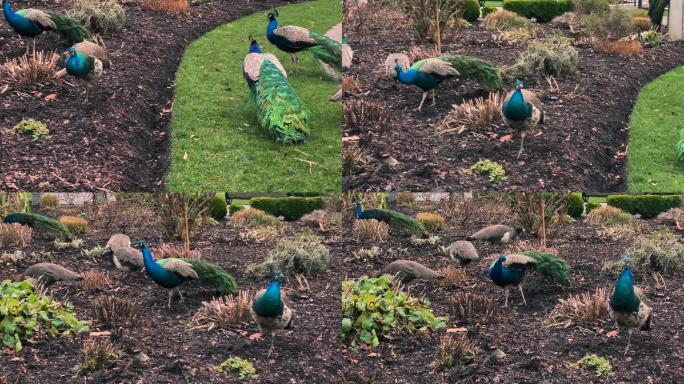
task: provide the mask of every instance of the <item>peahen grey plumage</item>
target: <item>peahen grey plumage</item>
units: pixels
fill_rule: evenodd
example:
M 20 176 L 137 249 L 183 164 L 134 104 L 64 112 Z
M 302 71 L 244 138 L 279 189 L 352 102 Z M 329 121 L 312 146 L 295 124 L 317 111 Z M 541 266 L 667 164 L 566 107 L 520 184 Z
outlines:
M 498 224 L 486 227 L 467 237 L 467 240 L 481 240 L 485 241 L 506 243 L 515 239 L 520 236 L 523 232 L 522 228 L 516 227 L 511 227 L 506 225 Z
M 437 280 L 442 279 L 445 277 L 437 272 L 417 262 L 409 260 L 405 260 L 396 260 L 387 265 L 382 269 L 381 273 L 384 274 L 395 276 L 404 284 L 408 283 L 415 279 L 422 280 Z
M 31 266 L 24 271 L 22 277 L 32 279 L 48 286 L 60 281 L 78 281 L 83 279 L 83 275 L 80 274 L 67 269 L 59 265 L 51 263 L 38 263 Z

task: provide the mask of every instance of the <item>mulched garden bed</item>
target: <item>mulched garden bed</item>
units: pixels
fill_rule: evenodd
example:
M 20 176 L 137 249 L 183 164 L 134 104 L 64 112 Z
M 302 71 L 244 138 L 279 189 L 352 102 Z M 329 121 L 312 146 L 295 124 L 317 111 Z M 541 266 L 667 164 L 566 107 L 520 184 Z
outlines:
M 0 95 L 0 179 L 0 190 L 17 190 L 71 191 L 80 190 L 149 191 L 162 190 L 169 160 L 169 124 L 171 116 L 175 71 L 188 44 L 213 28 L 254 12 L 292 3 L 297 1 L 268 0 L 264 1 L 215 1 L 191 7 L 186 15 L 142 11 L 138 2 L 125 2 L 126 24 L 123 30 L 104 40 L 114 66 L 101 79 L 90 95 L 90 102 L 84 105 L 85 82 L 68 76 L 50 83 L 17 88 L 13 86 Z M 52 138 L 32 143 L 30 137 L 18 137 L 4 133 L 4 128 L 12 127 L 24 117 L 47 122 Z M 15 33 L 3 19 L 0 23 L 0 62 L 21 56 L 26 47 L 19 43 Z M 12 2 L 14 10 L 31 7 L 66 12 L 68 1 L 17 1 Z M 51 38 L 42 37 L 37 40 L 36 49 L 62 53 L 67 47 Z
M 347 136 L 359 136 L 359 146 L 375 158 L 373 163 L 359 174 L 347 175 L 344 181 L 344 190 L 447 191 L 472 190 L 584 190 L 600 192 L 624 191 L 626 187 L 625 172 L 629 117 L 640 88 L 660 75 L 684 63 L 684 42 L 670 43 L 654 48 L 646 48 L 643 57 L 625 57 L 594 53 L 592 46 L 578 46 L 580 64 L 577 73 L 564 80 L 558 79 L 558 91 L 553 91 L 543 79 L 540 83 L 528 82 L 528 87 L 539 93 L 546 109 L 547 123 L 527 135 L 524 155 L 516 161 L 519 138 L 514 133 L 512 141 L 504 143 L 500 139 L 512 131 L 504 125 L 484 130 L 437 134 L 436 129 L 455 103 L 487 95 L 474 82 L 451 80 L 437 87 L 437 106 L 431 107 L 427 101 L 422 112 L 413 111 L 420 102 L 421 90 L 413 86 L 405 86 L 386 77 L 380 70 L 388 53 L 409 52 L 413 47 L 434 48 L 428 44 L 422 45 L 416 41 L 411 24 L 404 20 L 397 21 L 397 11 L 371 7 L 365 22 L 359 23 L 357 17 L 351 17 L 345 26 L 349 43 L 355 51 L 353 67 L 347 75 L 358 77 L 362 88 L 357 97 L 383 104 L 390 111 L 391 121 L 383 127 L 344 128 Z M 460 29 L 442 48 L 443 53 L 463 54 L 483 58 L 497 66 L 510 65 L 524 49 L 524 44 L 511 45 L 493 40 L 494 32 L 475 27 Z M 508 178 L 504 181 L 490 183 L 485 177 L 467 175 L 463 171 L 481 159 L 487 159 L 498 162 L 505 168 Z M 390 157 L 398 161 L 396 165 L 387 164 Z M 505 92 L 512 90 L 511 83 L 505 83 Z M 554 29 L 543 25 L 545 35 Z

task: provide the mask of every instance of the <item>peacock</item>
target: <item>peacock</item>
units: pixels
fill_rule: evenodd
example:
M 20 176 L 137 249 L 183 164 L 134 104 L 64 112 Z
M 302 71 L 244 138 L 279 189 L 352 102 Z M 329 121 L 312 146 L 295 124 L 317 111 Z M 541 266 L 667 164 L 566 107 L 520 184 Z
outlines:
M 381 274 L 385 274 L 393 276 L 396 276 L 399 281 L 406 284 L 416 279 L 423 280 L 439 280 L 444 278 L 444 276 L 437 272 L 415 261 L 400 259 L 402 260 L 396 260 L 387 265 L 382 269 Z
M 37 263 L 26 269 L 22 275 L 26 279 L 31 279 L 32 281 L 36 281 L 47 286 L 51 285 L 59 281 L 78 281 L 83 279 L 83 275 L 80 274 L 67 269 L 59 265 L 51 263 Z
M 355 208 L 355 218 L 362 220 L 368 220 L 373 219 L 384 222 L 394 227 L 402 227 L 407 228 L 413 232 L 427 237 L 429 234 L 423 223 L 409 216 L 393 210 L 389 209 L 373 208 L 375 209 L 364 210 L 361 202 L 358 201 Z
M 517 238 L 524 232 L 522 228 L 509 226 L 501 224 L 497 224 L 486 227 L 467 237 L 467 240 L 482 240 L 492 242 L 497 242 L 506 243 Z
M 151 252 L 143 240 L 139 240 L 138 247 L 142 250 L 143 256 L 143 260 L 146 273 L 154 282 L 163 287 L 169 289 L 168 307 L 170 308 L 174 289 L 178 292 L 181 301 L 185 301 L 178 287 L 187 281 L 194 280 L 198 280 L 203 283 L 212 287 L 221 295 L 233 294 L 237 292 L 237 286 L 233 277 L 218 266 L 202 260 L 185 258 L 168 258 L 155 261 Z
M 32 227 L 35 230 L 41 230 L 56 234 L 69 240 L 72 236 L 69 230 L 65 225 L 54 219 L 40 214 L 29 212 L 19 212 L 17 213 L 12 213 L 6 216 L 3 221 L 8 224 L 16 223 Z
M 293 66 L 296 72 L 298 62 L 296 53 L 305 50 L 309 50 L 318 61 L 339 73 L 341 71 L 342 59 L 342 51 L 341 44 L 323 35 L 310 31 L 305 28 L 297 26 L 285 26 L 279 27 L 277 19 L 278 11 L 276 10 L 268 14 L 268 18 L 269 22 L 267 27 L 266 34 L 269 41 L 281 50 L 290 54 Z
M 638 287 L 634 286 L 633 275 L 631 267 L 631 260 L 625 256 L 624 260 L 625 268 L 618 278 L 609 302 L 609 308 L 611 316 L 615 321 L 619 329 L 627 329 L 628 335 L 627 344 L 623 355 L 626 355 L 630 346 L 632 331 L 637 328 L 644 330 L 650 330 L 652 311 L 652 304 L 643 291 Z
M 570 270 L 564 260 L 552 254 L 539 252 L 524 252 L 507 256 L 502 255 L 495 259 L 488 269 L 488 274 L 491 280 L 497 285 L 505 289 L 505 300 L 504 307 L 507 307 L 509 292 L 509 286 L 518 286 L 525 306 L 527 304 L 525 298 L 521 284 L 528 268 L 535 269 L 539 274 L 552 281 L 565 285 L 569 284 L 569 276 Z
M 46 31 L 55 31 L 70 45 L 82 41 L 91 36 L 89 32 L 81 25 L 76 21 L 68 17 L 55 12 L 32 9 L 24 9 L 14 12 L 8 0 L 3 0 L 3 10 L 5 18 L 8 23 L 16 33 L 23 37 L 31 38 L 33 41 L 33 49 L 35 52 L 35 37 Z M 26 54 L 29 52 L 29 46 L 27 42 Z
M 91 84 L 96 79 L 100 78 L 106 69 L 110 68 L 111 62 L 105 49 L 98 44 L 88 41 L 83 41 L 71 47 L 67 50 L 68 54 L 65 65 L 67 73 L 79 78 L 86 78 Z M 90 84 L 86 91 L 86 100 L 88 100 Z
M 243 75 L 249 87 L 252 101 L 256 106 L 258 118 L 261 126 L 275 137 L 276 142 L 287 144 L 294 144 L 307 140 L 309 133 L 309 122 L 310 112 L 287 81 L 287 75 L 282 65 L 274 55 L 269 53 L 262 53 L 257 41 L 250 37 L 250 49 L 243 62 Z
M 463 266 L 475 261 L 479 260 L 479 256 L 477 251 L 473 244 L 469 241 L 456 241 L 450 245 L 447 249 L 448 253 L 452 260 L 458 259 Z
M 544 116 L 543 105 L 536 95 L 532 92 L 523 88 L 524 84 L 521 80 L 517 80 L 515 90 L 511 91 L 503 101 L 501 114 L 504 120 L 510 127 L 518 132 L 520 136 L 520 147 L 517 156 L 518 160 L 523 152 L 524 139 L 528 131 L 535 128 L 538 124 L 544 122 Z
M 105 255 L 109 256 L 111 262 L 115 267 L 117 269 L 126 271 L 135 270 L 139 270 L 144 267 L 144 263 L 142 253 L 137 249 L 131 247 L 131 242 L 129 236 L 122 234 L 114 234 L 105 246 L 106 251 Z
M 475 80 L 481 85 L 489 90 L 499 89 L 503 83 L 499 70 L 489 63 L 479 58 L 457 55 L 445 55 L 423 59 L 411 65 L 408 56 L 404 54 L 390 54 L 385 61 L 385 68 L 388 75 L 401 83 L 420 87 L 423 91 L 422 98 L 417 110 L 421 111 L 423 104 L 427 97 L 428 92 L 432 91 L 432 106 L 436 104 L 435 89 L 444 80 L 456 77 L 470 78 Z
M 268 358 L 272 354 L 274 343 L 275 334 L 278 329 L 289 329 L 292 325 L 294 312 L 287 304 L 284 295 L 281 291 L 280 279 L 282 276 L 282 271 L 276 271 L 275 276 L 270 282 L 266 289 L 259 290 L 252 302 L 251 311 L 252 317 L 259 327 L 262 333 L 270 333 L 271 337 L 271 344 L 268 353 Z

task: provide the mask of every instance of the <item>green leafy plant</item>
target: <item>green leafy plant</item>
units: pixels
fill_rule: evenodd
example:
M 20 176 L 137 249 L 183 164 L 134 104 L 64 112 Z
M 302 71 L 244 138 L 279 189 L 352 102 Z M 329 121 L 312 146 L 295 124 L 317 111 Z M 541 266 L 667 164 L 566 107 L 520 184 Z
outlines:
M 33 141 L 36 141 L 50 138 L 48 126 L 42 121 L 37 121 L 33 119 L 23 119 L 12 128 L 7 130 L 8 133 L 17 134 L 24 134 L 31 135 Z
M 656 46 L 661 45 L 665 43 L 665 39 L 663 35 L 658 31 L 654 29 L 650 29 L 641 33 L 640 36 L 645 46 Z
M 570 193 L 569 196 L 567 206 L 567 213 L 572 217 L 576 218 L 581 216 L 584 211 L 584 201 L 581 193 L 577 192 L 578 193 Z
M 252 379 L 257 377 L 256 373 L 256 369 L 250 361 L 242 358 L 236 357 L 231 356 L 218 366 L 214 367 L 214 370 L 218 372 L 230 373 L 231 374 L 236 375 L 241 379 Z
M 462 17 L 465 20 L 471 23 L 476 22 L 480 15 L 480 11 L 479 2 L 476 0 L 465 0 L 464 3 Z
M 590 201 L 585 204 L 585 210 L 587 214 L 588 214 L 594 210 L 595 209 L 600 207 L 601 205 L 602 204 L 598 202 L 594 202 Z
M 494 7 L 486 6 L 482 8 L 482 17 L 485 18 L 490 14 L 496 12 L 498 8 Z
M 570 366 L 574 368 L 579 369 L 587 369 L 592 370 L 597 377 L 604 377 L 614 375 L 613 370 L 610 361 L 605 358 L 599 356 L 595 354 L 587 354 L 578 361 Z
M 479 161 L 465 171 L 469 174 L 480 175 L 487 175 L 489 182 L 494 182 L 506 180 L 507 178 L 504 168 L 498 163 L 486 159 Z
M 681 197 L 677 195 L 609 195 L 606 199 L 608 206 L 616 207 L 631 214 L 638 214 L 647 219 L 655 218 L 661 213 L 681 205 L 682 201 Z
M 94 32 L 104 35 L 110 35 L 122 29 L 125 23 L 125 12 L 122 6 L 115 0 L 74 0 L 68 14 L 70 16 L 89 28 Z
M 62 303 L 54 300 L 35 291 L 30 281 L 14 282 L 5 279 L 0 285 L 0 334 L 3 346 L 13 348 L 18 352 L 22 350 L 24 343 L 32 343 L 35 338 L 44 335 L 61 335 L 68 336 L 74 333 L 81 333 L 88 330 L 88 322 L 80 321 L 73 315 L 73 307 L 71 303 Z
M 228 209 L 226 200 L 225 193 L 217 193 L 213 199 L 211 205 L 210 211 L 210 215 L 213 219 L 218 221 L 223 220 L 228 213 Z
M 445 319 L 434 315 L 430 309 L 430 303 L 426 300 L 419 300 L 402 291 L 389 276 L 385 275 L 375 278 L 364 276 L 356 280 L 345 280 L 342 284 L 342 304 L 343 310 L 342 333 L 344 338 L 350 341 L 352 346 L 369 345 L 374 348 L 378 346 L 381 339 L 391 339 L 394 334 L 401 332 L 412 332 L 416 331 L 425 332 L 445 327 L 446 323 Z
M 534 18 L 539 22 L 549 22 L 554 18 L 572 10 L 573 8 L 572 0 L 504 0 L 503 7 L 506 10 L 514 12 L 527 18 Z
M 253 264 L 247 267 L 247 273 L 263 277 L 272 275 L 273 271 L 277 270 L 281 270 L 284 274 L 293 276 L 297 274 L 302 274 L 306 276 L 315 276 L 323 272 L 327 267 L 330 257 L 329 251 L 326 246 L 322 244 L 320 237 L 309 230 L 304 230 L 294 238 L 280 240 L 270 252 L 265 261 L 259 264 Z

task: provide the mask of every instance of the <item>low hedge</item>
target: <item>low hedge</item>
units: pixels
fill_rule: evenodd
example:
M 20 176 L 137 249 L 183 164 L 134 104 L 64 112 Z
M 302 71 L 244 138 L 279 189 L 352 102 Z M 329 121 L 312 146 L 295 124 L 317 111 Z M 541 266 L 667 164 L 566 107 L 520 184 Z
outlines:
M 572 217 L 577 218 L 581 216 L 584 210 L 584 202 L 581 193 L 570 193 L 567 208 L 567 214 Z
M 608 205 L 621 209 L 632 214 L 639 214 L 642 218 L 649 219 L 656 217 L 661 213 L 673 208 L 681 206 L 681 197 L 677 195 L 609 195 L 606 200 Z
M 480 15 L 480 11 L 479 2 L 476 0 L 465 0 L 462 18 L 468 22 L 473 23 L 477 21 Z
M 601 206 L 601 203 L 597 202 L 587 202 L 585 206 L 586 212 L 586 214 L 588 214 L 593 210 Z
M 251 198 L 249 203 L 250 207 L 262 210 L 276 217 L 282 216 L 289 221 L 297 220 L 306 214 L 318 209 L 323 209 L 325 206 L 323 199 L 320 197 L 291 197 L 281 198 L 261 197 Z
M 243 209 L 244 207 L 244 205 L 243 204 L 235 203 L 231 203 L 230 208 L 230 215 L 232 215 L 237 212 Z
M 503 8 L 516 13 L 527 18 L 534 18 L 539 22 L 548 22 L 554 19 L 554 18 L 572 10 L 573 6 L 572 0 L 504 0 L 503 4 Z
M 224 219 L 228 212 L 227 204 L 226 200 L 225 193 L 217 193 L 212 201 L 211 205 L 210 216 L 215 220 L 219 221 Z
M 495 7 L 486 6 L 482 8 L 482 17 L 484 18 L 488 15 L 496 11 L 498 9 Z

